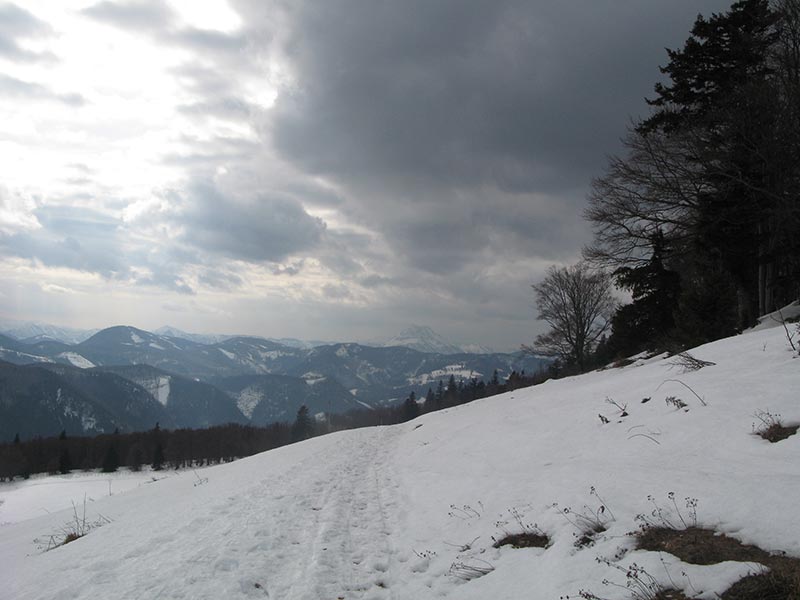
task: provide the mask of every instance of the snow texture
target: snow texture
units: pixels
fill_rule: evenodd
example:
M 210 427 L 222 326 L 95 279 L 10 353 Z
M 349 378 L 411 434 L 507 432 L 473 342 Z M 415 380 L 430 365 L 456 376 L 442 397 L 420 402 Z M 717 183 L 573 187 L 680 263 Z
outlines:
M 448 598 L 462 600 L 575 597 L 582 588 L 612 599 L 629 598 L 623 574 L 594 559 L 605 556 L 623 568 L 635 562 L 665 585 L 671 579 L 691 596 L 712 597 L 758 565 L 730 562 L 707 566 L 688 565 L 667 554 L 636 550 L 628 532 L 636 528 L 635 515 L 650 511 L 649 494 L 667 510 L 671 491 L 682 509 L 684 497 L 698 498 L 697 523 L 767 550 L 800 556 L 800 521 L 796 520 L 800 485 L 800 435 L 772 444 L 752 434 L 753 414 L 759 409 L 781 414 L 785 424 L 800 422 L 798 399 L 800 359 L 789 347 L 782 328 L 770 328 L 692 349 L 693 356 L 716 364 L 688 373 L 667 356 L 556 381 L 423 416 L 405 424 L 335 433 L 195 473 L 186 472 L 90 503 L 88 518 L 101 514 L 112 521 L 71 544 L 41 554 L 32 540 L 58 529 L 71 518 L 71 509 L 0 527 L 0 596 L 21 600 L 61 598 L 150 598 L 323 600 Z M 601 502 L 589 491 L 593 485 L 614 517 L 592 547 L 576 548 L 574 528 L 554 506 L 597 510 Z M 494 548 L 492 537 L 518 528 L 511 511 L 544 530 L 552 541 L 548 548 Z M 482 566 L 489 574 L 467 581 L 464 573 Z M 664 402 L 670 395 L 684 400 L 683 410 Z M 607 399 L 628 407 L 626 418 Z M 17 491 L 12 487 L 2 498 L 11 503 Z M 624 588 L 603 587 L 606 577 Z
M 256 386 L 248 386 L 242 390 L 236 397 L 236 402 L 239 409 L 248 419 L 252 418 L 252 414 L 256 407 L 264 398 L 263 392 Z
M 74 352 L 64 352 L 58 355 L 58 357 L 63 358 L 70 362 L 72 365 L 83 369 L 95 367 L 96 365 L 81 355 Z

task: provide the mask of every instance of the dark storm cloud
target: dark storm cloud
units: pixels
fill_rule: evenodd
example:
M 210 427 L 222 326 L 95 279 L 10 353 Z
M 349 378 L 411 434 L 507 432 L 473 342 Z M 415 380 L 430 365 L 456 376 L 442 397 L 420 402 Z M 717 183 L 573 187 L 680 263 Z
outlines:
M 0 73 L 0 96 L 28 100 L 53 101 L 76 107 L 82 106 L 86 103 L 86 99 L 81 95 L 77 93 L 73 93 L 63 94 L 55 92 L 49 88 L 40 84 L 22 80 Z
M 630 119 L 647 111 L 643 98 L 650 94 L 666 57 L 664 46 L 681 46 L 699 10 L 708 12 L 726 7 L 726 0 L 621 3 L 615 0 L 543 2 L 516 0 L 361 2 L 354 0 L 276 2 L 281 18 L 273 19 L 277 31 L 266 31 L 264 39 L 282 39 L 282 57 L 291 73 L 291 85 L 282 89 L 266 129 L 281 156 L 307 173 L 335 180 L 347 199 L 341 211 L 378 231 L 408 266 L 434 273 L 445 273 L 510 257 L 531 256 L 551 260 L 578 252 L 589 236 L 580 216 L 590 179 L 602 173 L 607 155 L 616 151 Z M 242 13 L 269 23 L 271 11 L 261 2 L 239 0 Z
M 286 52 L 298 75 L 297 89 L 280 97 L 272 133 L 280 151 L 310 171 L 360 179 L 408 177 L 436 184 L 462 187 L 487 182 L 512 191 L 554 191 L 573 185 L 575 178 L 588 181 L 624 131 L 626 119 L 644 110 L 643 98 L 658 77 L 657 64 L 664 62 L 663 46 L 683 40 L 700 5 L 695 1 L 623 3 L 607 0 L 594 2 L 428 1 L 365 3 L 341 0 L 328 2 L 293 2 L 289 8 L 290 36 Z
M 25 62 L 54 61 L 55 57 L 51 52 L 35 52 L 25 48 L 21 43 L 25 39 L 39 38 L 52 35 L 52 28 L 29 12 L 13 4 L 2 4 L 0 8 L 0 57 L 4 57 L 14 61 Z
M 182 209 L 170 218 L 184 229 L 180 241 L 212 255 L 220 255 L 253 262 L 281 262 L 294 253 L 308 251 L 317 245 L 325 229 L 324 222 L 306 213 L 300 203 L 288 197 L 278 195 L 270 196 L 264 195 L 245 201 L 229 198 L 208 181 L 194 181 L 187 189 Z

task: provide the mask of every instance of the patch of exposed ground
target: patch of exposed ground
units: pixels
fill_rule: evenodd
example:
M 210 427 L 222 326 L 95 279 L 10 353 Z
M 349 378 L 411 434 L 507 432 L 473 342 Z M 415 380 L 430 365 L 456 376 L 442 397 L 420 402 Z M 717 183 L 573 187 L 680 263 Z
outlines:
M 756 546 L 744 544 L 736 539 L 705 529 L 693 527 L 682 530 L 654 527 L 637 534 L 637 548 L 646 550 L 667 552 L 688 563 L 703 565 L 710 565 L 726 561 L 751 562 L 764 567 L 760 569 L 754 564 L 754 573 L 738 581 L 721 596 L 721 600 L 800 600 L 800 559 L 778 554 L 772 554 Z M 664 596 L 663 600 L 667 598 L 680 598 L 684 596 Z

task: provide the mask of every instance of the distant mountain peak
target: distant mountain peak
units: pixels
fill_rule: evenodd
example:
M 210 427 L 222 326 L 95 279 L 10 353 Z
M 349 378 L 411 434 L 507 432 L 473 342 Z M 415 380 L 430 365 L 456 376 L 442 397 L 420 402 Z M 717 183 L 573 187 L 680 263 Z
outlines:
M 445 354 L 456 354 L 462 352 L 461 348 L 449 342 L 431 328 L 427 326 L 412 324 L 401 331 L 401 332 L 384 343 L 384 347 L 399 346 L 411 348 L 423 352 Z

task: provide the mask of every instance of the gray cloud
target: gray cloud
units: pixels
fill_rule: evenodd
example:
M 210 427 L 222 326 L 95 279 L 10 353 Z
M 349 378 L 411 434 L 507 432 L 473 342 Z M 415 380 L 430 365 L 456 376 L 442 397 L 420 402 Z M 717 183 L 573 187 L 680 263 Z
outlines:
M 53 61 L 57 58 L 50 52 L 35 52 L 25 48 L 20 42 L 26 39 L 33 39 L 49 36 L 53 34 L 52 28 L 29 12 L 13 4 L 2 4 L 0 8 L 0 56 L 16 61 L 25 62 Z
M 216 100 L 199 102 L 177 106 L 178 110 L 184 114 L 196 116 L 212 116 L 230 120 L 241 120 L 246 121 L 250 119 L 255 111 L 255 107 L 250 103 L 235 97 L 224 97 Z
M 109 279 L 124 277 L 129 270 L 122 260 L 118 237 L 119 222 L 99 213 L 84 209 L 74 209 L 66 207 L 40 207 L 35 211 L 35 215 L 42 228 L 32 231 L 19 233 L 0 240 L 0 246 L 5 254 L 38 261 L 47 266 L 67 267 L 83 271 L 98 273 Z
M 648 110 L 643 100 L 659 77 L 658 65 L 665 61 L 664 46 L 681 45 L 698 10 L 719 10 L 727 0 L 626 3 L 612 1 L 537 3 L 520 0 L 363 3 L 351 0 L 275 2 L 265 8 L 262 2 L 239 0 L 238 7 L 254 23 L 260 20 L 267 46 L 281 39 L 281 57 L 291 72 L 290 85 L 282 89 L 265 129 L 280 155 L 306 173 L 334 180 L 342 191 L 341 213 L 379 232 L 408 267 L 437 274 L 486 268 L 494 261 L 524 257 L 554 260 L 575 254 L 589 234 L 579 217 L 591 177 L 601 174 L 607 154 L 616 151 L 630 117 Z M 282 18 L 269 20 L 270 9 L 280 13 Z
M 651 90 L 667 43 L 683 39 L 699 5 L 693 0 L 632 6 L 611 1 L 542 3 L 507 1 L 370 3 L 336 0 L 327 3 L 293 2 L 288 9 L 290 26 L 286 51 L 300 84 L 279 98 L 272 130 L 275 142 L 284 155 L 312 172 L 362 180 L 366 178 L 395 181 L 409 178 L 430 185 L 470 186 L 487 183 L 511 191 L 557 191 L 574 185 L 574 178 L 589 179 L 623 132 L 627 116 L 644 111 L 642 97 Z
M 309 251 L 318 244 L 325 229 L 324 222 L 306 213 L 301 204 L 290 198 L 278 195 L 262 195 L 246 201 L 230 199 L 209 181 L 198 180 L 191 182 L 187 187 L 181 209 L 168 217 L 184 231 L 179 237 L 181 242 L 212 255 L 217 254 L 248 261 L 277 263 L 282 262 L 292 254 Z
M 218 31 L 206 30 L 189 27 L 162 35 L 163 40 L 197 51 L 203 52 L 208 51 L 218 53 L 239 54 L 246 48 L 246 39 L 243 35 L 226 33 Z
M 76 107 L 82 106 L 86 103 L 86 99 L 81 95 L 77 93 L 60 94 L 41 84 L 25 81 L 0 73 L 0 95 L 8 97 L 30 100 L 34 100 L 53 101 Z
M 210 166 L 215 167 L 221 163 L 247 159 L 261 147 L 256 141 L 241 138 L 217 136 L 209 140 L 199 140 L 185 135 L 182 140 L 185 145 L 192 148 L 191 152 L 177 153 L 167 153 L 163 155 L 162 162 L 169 164 L 192 166 Z
M 185 294 L 193 293 L 192 289 L 178 272 L 186 262 L 170 260 L 169 251 L 164 254 L 131 243 L 130 234 L 121 220 L 90 209 L 65 206 L 43 206 L 36 209 L 34 213 L 41 228 L 0 237 L 0 254 L 19 257 L 50 267 L 63 267 L 97 274 L 108 280 L 132 282 L 137 285 L 154 286 Z
M 103 1 L 83 9 L 82 14 L 104 24 L 135 33 L 148 33 L 161 43 L 179 46 L 201 53 L 239 54 L 246 47 L 246 37 L 238 33 L 227 33 L 215 30 L 209 30 L 192 27 L 178 27 L 176 14 L 163 1 L 143 0 L 128 0 L 119 2 Z
M 142 0 L 133 0 L 125 2 L 117 2 L 105 1 L 97 3 L 82 10 L 82 14 L 103 23 L 124 29 L 141 32 L 146 31 L 160 31 L 171 25 L 175 17 L 173 12 L 162 2 Z

